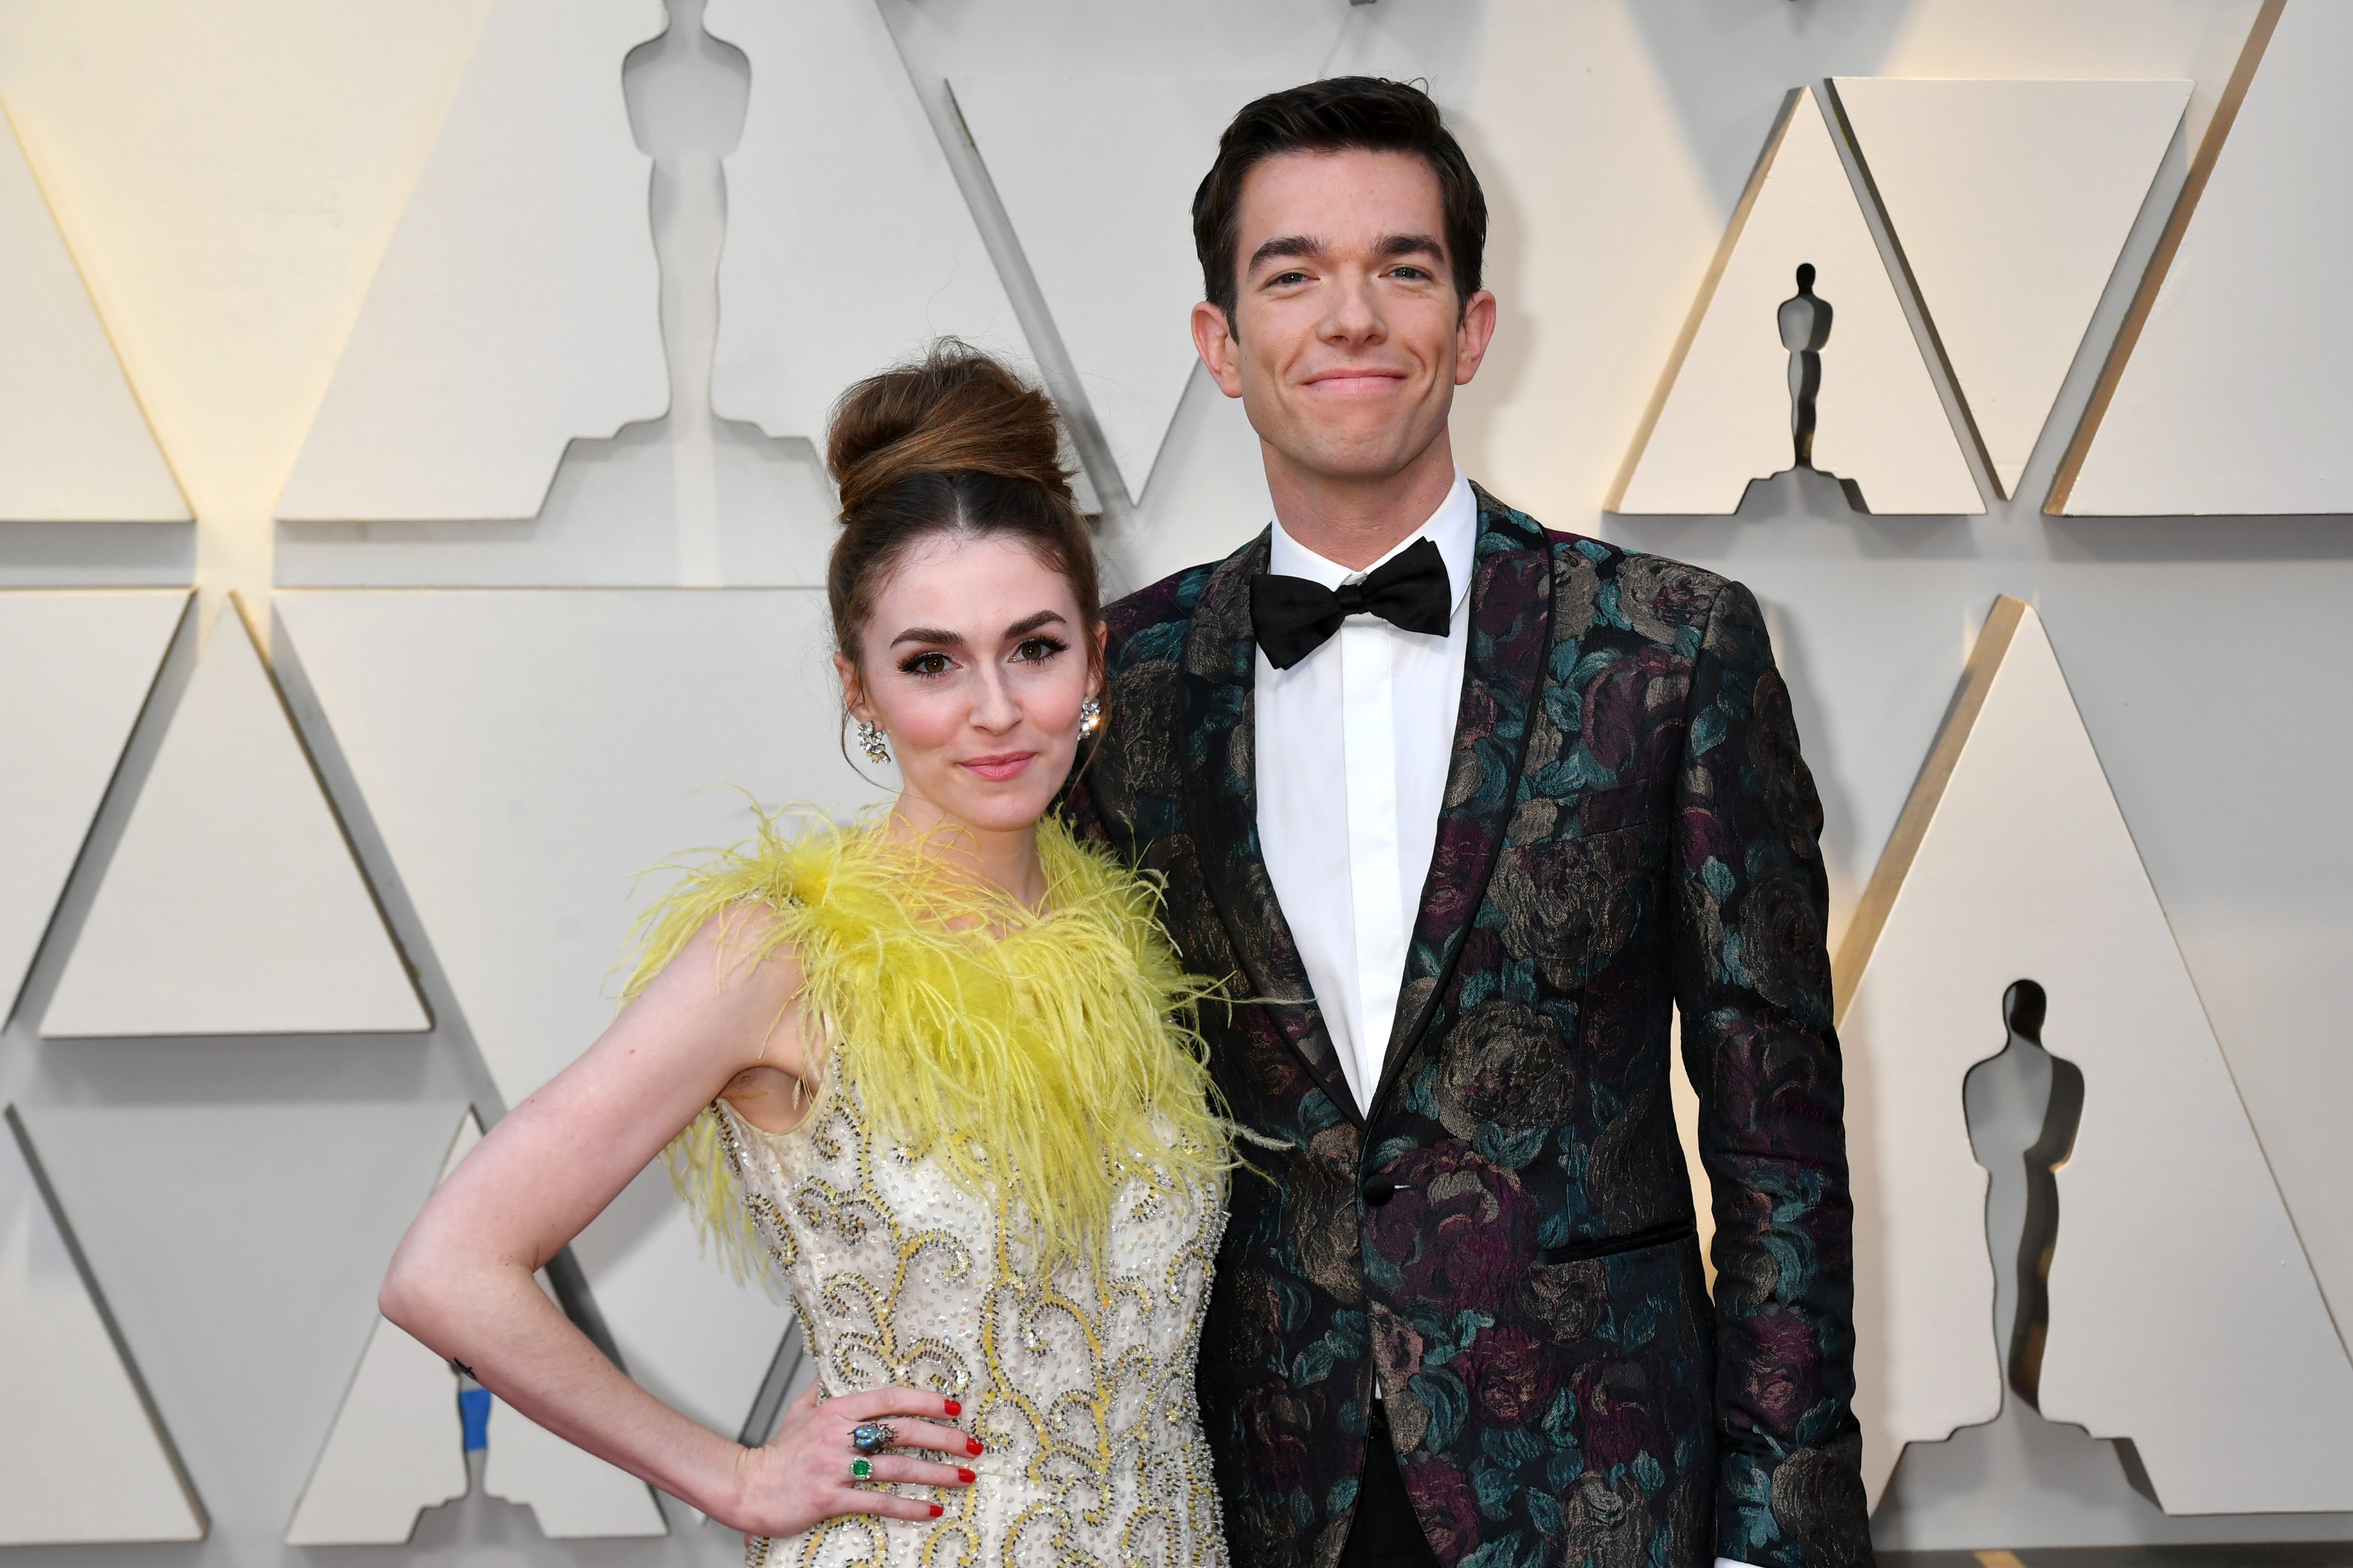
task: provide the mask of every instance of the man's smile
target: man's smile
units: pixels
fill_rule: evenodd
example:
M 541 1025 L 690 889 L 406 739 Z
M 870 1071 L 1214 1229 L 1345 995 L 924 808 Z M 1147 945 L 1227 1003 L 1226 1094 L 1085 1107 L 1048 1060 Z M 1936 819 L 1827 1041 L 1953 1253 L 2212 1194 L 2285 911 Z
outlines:
M 1321 394 L 1344 396 L 1381 395 L 1395 389 L 1408 380 L 1405 371 L 1379 367 L 1348 366 L 1318 372 L 1305 378 L 1303 384 Z

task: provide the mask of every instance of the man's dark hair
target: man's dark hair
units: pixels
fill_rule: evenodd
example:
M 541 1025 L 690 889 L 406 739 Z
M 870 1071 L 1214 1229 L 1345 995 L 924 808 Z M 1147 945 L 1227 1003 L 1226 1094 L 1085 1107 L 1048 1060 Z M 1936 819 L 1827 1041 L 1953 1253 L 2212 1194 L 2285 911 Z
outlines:
M 1281 154 L 1357 150 L 1413 154 L 1427 163 L 1439 181 L 1446 248 L 1459 305 L 1463 308 L 1480 287 L 1488 213 L 1478 178 L 1430 97 L 1417 85 L 1366 77 L 1327 78 L 1266 95 L 1244 107 L 1223 132 L 1215 162 L 1197 190 L 1191 212 L 1197 251 L 1203 268 L 1206 298 L 1222 310 L 1231 327 L 1239 294 L 1240 204 L 1246 175 L 1261 162 Z

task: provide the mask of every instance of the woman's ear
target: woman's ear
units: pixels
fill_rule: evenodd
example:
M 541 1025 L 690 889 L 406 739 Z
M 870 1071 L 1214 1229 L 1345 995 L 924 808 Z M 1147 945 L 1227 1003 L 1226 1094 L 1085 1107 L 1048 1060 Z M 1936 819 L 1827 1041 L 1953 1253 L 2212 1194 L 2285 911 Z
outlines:
M 1094 657 L 1091 662 L 1092 678 L 1088 694 L 1100 698 L 1105 694 L 1107 688 L 1107 647 L 1108 627 L 1106 622 L 1098 621 L 1093 630 Z
M 858 667 L 844 656 L 835 653 L 833 662 L 841 686 L 845 708 L 853 719 L 862 722 L 873 722 L 874 715 L 865 695 Z

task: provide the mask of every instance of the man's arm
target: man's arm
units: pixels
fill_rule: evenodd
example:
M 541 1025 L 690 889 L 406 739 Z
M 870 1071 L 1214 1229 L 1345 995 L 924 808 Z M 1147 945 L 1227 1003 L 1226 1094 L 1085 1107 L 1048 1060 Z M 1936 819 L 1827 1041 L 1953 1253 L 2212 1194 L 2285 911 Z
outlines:
M 1726 584 L 1712 606 L 1694 669 L 1673 832 L 1674 982 L 1687 1068 L 1700 1102 L 1699 1148 L 1714 1188 L 1719 1475 L 1716 1552 L 1767 1568 L 1828 1568 L 1872 1561 L 1853 1397 L 1852 1220 L 1842 1122 L 1843 1098 L 1826 942 L 1827 885 L 1819 848 L 1821 812 L 1757 601 L 1742 584 Z

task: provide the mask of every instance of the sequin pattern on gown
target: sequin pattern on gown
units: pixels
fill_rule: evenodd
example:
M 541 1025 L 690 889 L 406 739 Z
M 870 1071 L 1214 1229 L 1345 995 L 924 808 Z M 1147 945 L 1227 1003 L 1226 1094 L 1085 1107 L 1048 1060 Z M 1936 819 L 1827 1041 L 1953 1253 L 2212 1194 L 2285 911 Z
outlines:
M 942 1504 L 942 1518 L 916 1522 L 856 1515 L 828 1521 L 802 1535 L 753 1544 L 748 1560 L 759 1568 L 847 1568 L 850 1564 L 958 1568 L 1032 1568 L 1050 1564 L 1192 1568 L 1228 1562 L 1192 1374 L 1224 1210 L 1220 1192 L 1133 1180 L 1116 1195 L 1102 1272 L 1073 1263 L 1037 1280 L 1024 1238 L 926 1157 L 913 1156 L 872 1131 L 851 1088 L 830 1092 L 799 1130 L 767 1134 L 720 1104 L 721 1143 L 770 1256 L 800 1312 L 824 1398 L 894 1384 L 932 1389 L 964 1403 L 963 1425 L 987 1445 L 971 1488 L 900 1489 Z

